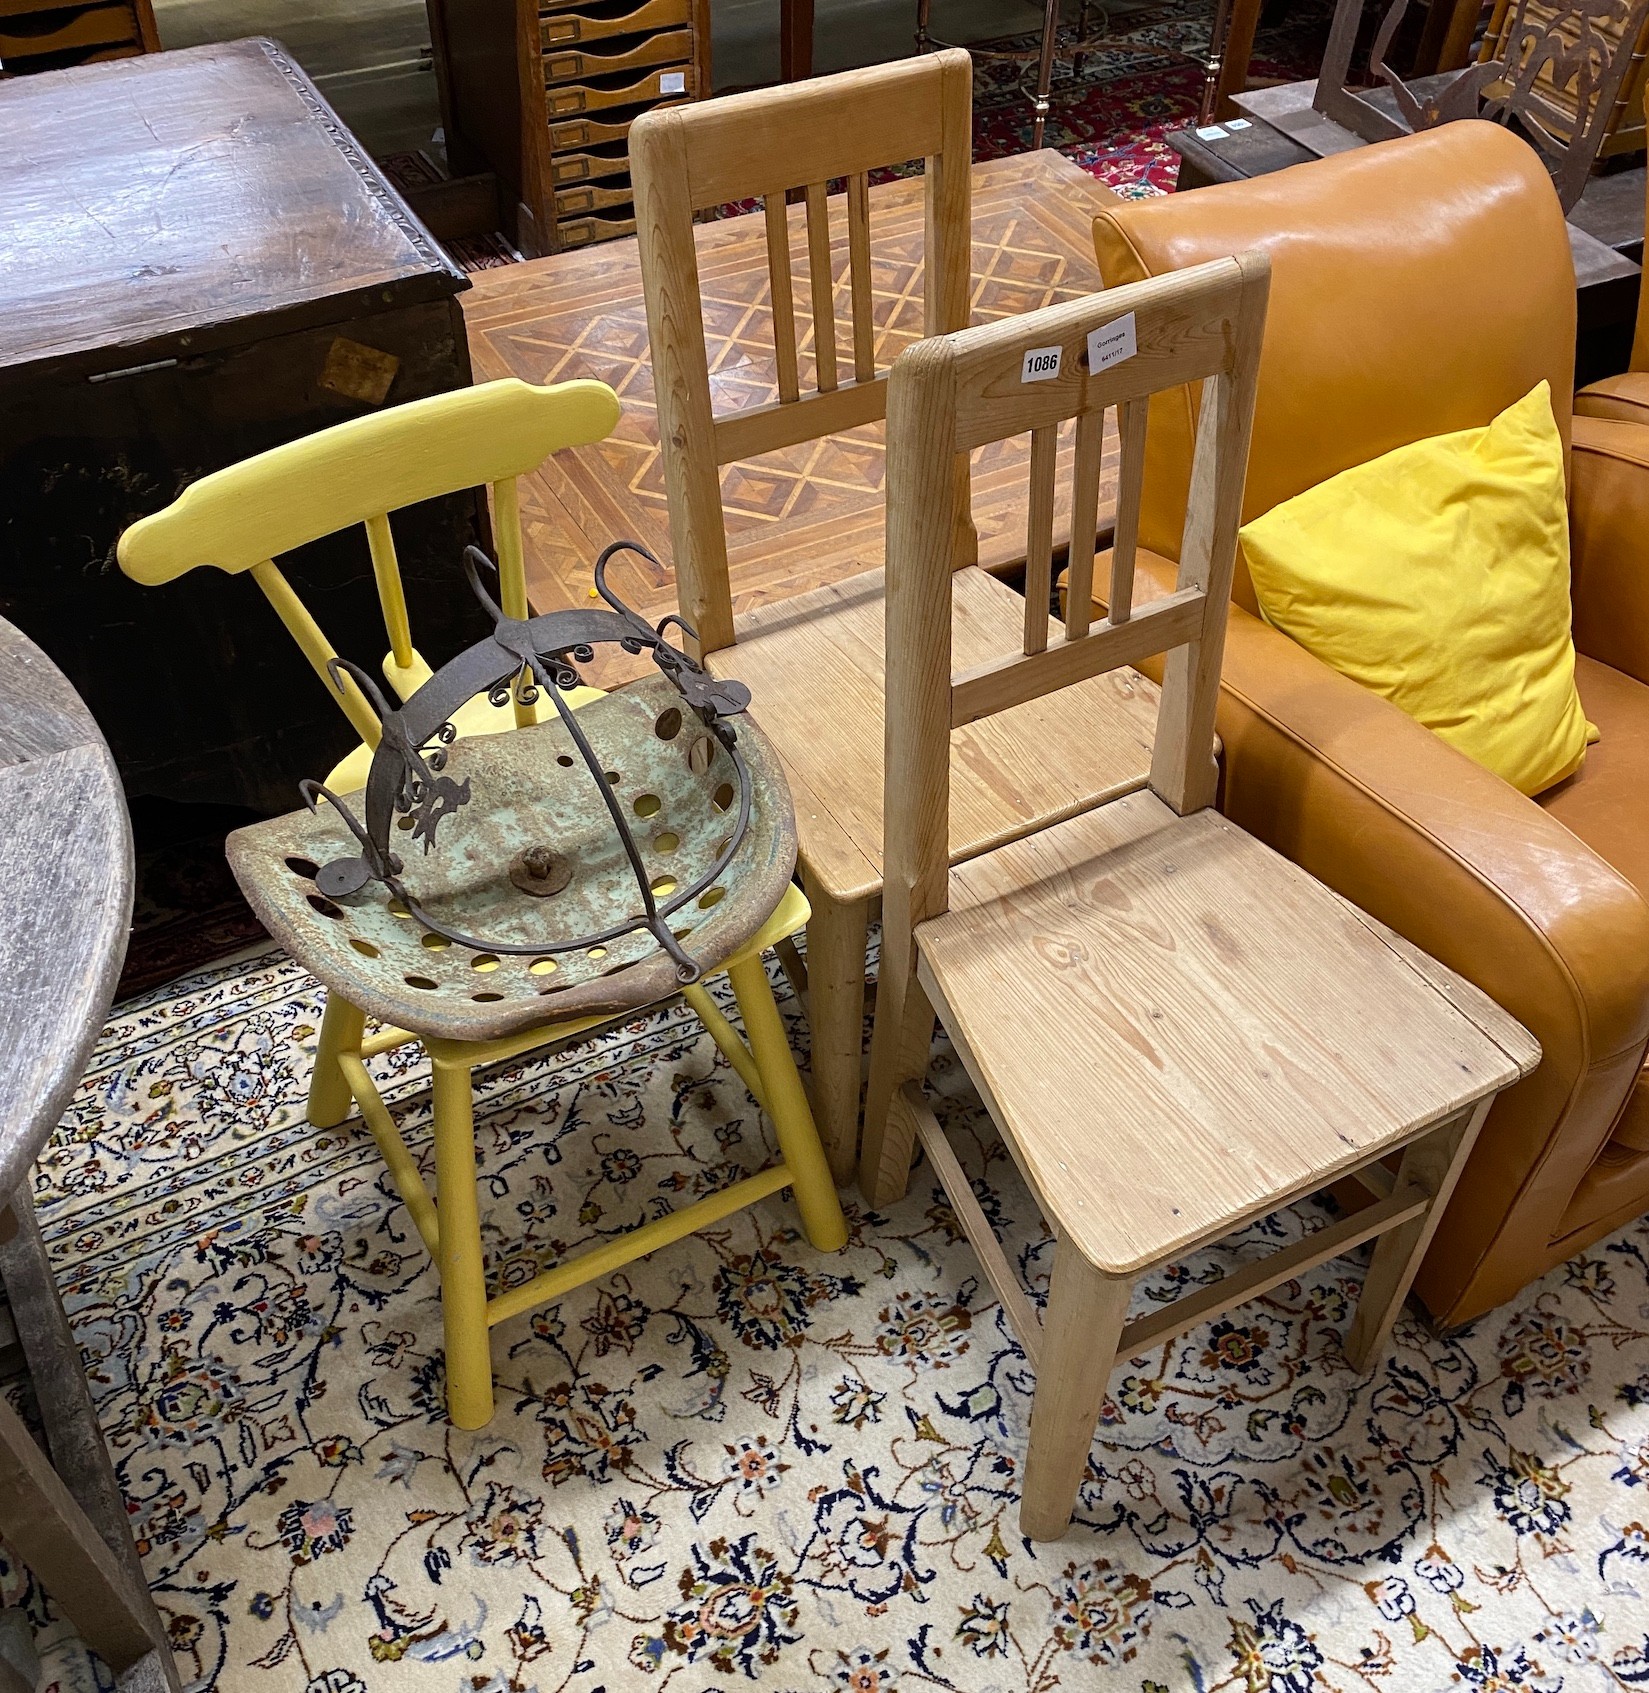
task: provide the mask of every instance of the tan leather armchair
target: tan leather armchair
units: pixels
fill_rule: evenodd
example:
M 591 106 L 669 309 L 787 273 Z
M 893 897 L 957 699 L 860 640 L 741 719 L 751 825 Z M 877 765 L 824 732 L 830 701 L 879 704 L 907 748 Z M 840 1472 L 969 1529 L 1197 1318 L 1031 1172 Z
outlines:
M 1543 1271 L 1649 1207 L 1649 904 L 1649 479 L 1649 427 L 1583 416 L 1572 421 L 1570 476 L 1575 627 L 1582 702 L 1603 733 L 1577 777 L 1532 801 L 1260 621 L 1241 561 L 1229 629 L 1219 727 L 1224 743 L 1224 810 L 1241 824 L 1484 989 L 1539 1037 L 1542 1066 L 1497 1102 L 1421 1274 L 1417 1290 L 1439 1324 L 1455 1326 L 1506 1300 Z M 1545 377 L 1564 436 L 1571 439 L 1575 291 L 1569 248 L 1557 199 L 1532 150 L 1496 126 L 1465 122 L 1248 181 L 1148 201 L 1119 201 L 1095 220 L 1096 250 L 1108 286 L 1259 246 L 1272 254 L 1272 286 L 1244 520 L 1348 467 L 1432 434 L 1483 424 Z M 1153 401 L 1148 432 L 1142 575 L 1164 588 L 1177 555 L 1196 395 Z

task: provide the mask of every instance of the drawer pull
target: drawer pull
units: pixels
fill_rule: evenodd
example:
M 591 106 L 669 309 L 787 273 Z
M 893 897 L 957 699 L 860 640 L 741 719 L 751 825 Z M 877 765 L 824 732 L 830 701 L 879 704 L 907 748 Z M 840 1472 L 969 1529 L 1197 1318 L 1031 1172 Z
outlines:
M 629 168 L 627 151 L 620 147 L 604 153 L 581 151 L 553 153 L 550 158 L 551 185 L 558 187 L 624 174 Z
M 546 89 L 548 115 L 555 120 L 583 113 L 648 103 L 660 98 L 677 98 L 695 93 L 692 66 L 678 66 L 667 70 L 661 69 L 639 79 L 616 87 L 578 84 L 553 84 Z M 586 125 L 577 142 L 564 142 L 560 137 L 562 127 L 558 122 L 552 131 L 552 145 L 559 147 L 603 139 L 617 139 L 627 132 L 628 122 L 622 125 Z
M 558 245 L 564 248 L 580 246 L 633 234 L 636 226 L 635 219 L 627 207 L 618 215 L 594 214 L 557 222 Z
M 610 123 L 581 118 L 570 122 L 552 122 L 550 126 L 550 146 L 557 153 L 573 150 L 581 150 L 613 143 L 621 143 L 626 140 L 633 118 L 633 114 Z M 661 97 L 661 105 L 679 104 L 683 97 L 693 91 L 693 82 L 689 77 L 685 80 L 682 94 Z M 649 99 L 644 91 L 632 97 L 638 100 Z
M 558 191 L 555 196 L 556 216 L 562 218 L 575 214 L 607 210 L 618 207 L 629 207 L 633 205 L 633 189 L 627 178 L 606 186 L 591 184 Z

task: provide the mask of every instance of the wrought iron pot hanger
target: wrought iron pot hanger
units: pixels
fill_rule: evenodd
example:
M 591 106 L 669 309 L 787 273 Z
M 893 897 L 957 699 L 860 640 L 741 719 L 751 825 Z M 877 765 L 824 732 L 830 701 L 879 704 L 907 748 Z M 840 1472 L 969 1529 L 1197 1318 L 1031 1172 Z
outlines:
M 610 610 L 562 610 L 522 620 L 508 616 L 482 583 L 480 572 L 497 568 L 479 547 L 467 547 L 463 564 L 473 591 L 494 622 L 493 632 L 446 663 L 399 708 L 391 708 L 371 676 L 349 660 L 334 658 L 330 665 L 336 687 L 347 672 L 375 712 L 382 730 L 365 786 L 365 826 L 347 804 L 320 782 L 304 781 L 299 788 L 312 813 L 324 799 L 344 821 L 361 847 L 361 855 L 334 859 L 320 868 L 314 880 L 321 895 L 346 899 L 377 881 L 431 932 L 477 952 L 521 955 L 584 951 L 645 927 L 674 961 L 682 984 L 698 981 L 702 969 L 682 948 L 667 919 L 713 886 L 734 857 L 749 827 L 752 799 L 751 776 L 728 719 L 746 710 L 750 690 L 737 681 L 715 679 L 664 635 L 673 623 L 691 640 L 696 633 L 675 614 L 653 626 L 622 602 L 606 581 L 606 564 L 618 552 L 633 552 L 659 569 L 657 558 L 637 543 L 619 540 L 602 551 L 593 570 L 595 589 Z M 441 819 L 470 803 L 470 782 L 445 774 L 447 750 L 458 737 L 452 720 L 462 704 L 483 693 L 495 708 L 534 705 L 547 694 L 602 797 L 634 876 L 642 910 L 608 929 L 562 940 L 539 938 L 523 943 L 471 935 L 441 924 L 403 878 L 407 867 L 389 845 L 399 818 L 411 818 L 409 837 L 430 853 Z M 574 664 L 592 662 L 595 645 L 608 642 L 633 655 L 647 651 L 682 703 L 728 753 L 738 774 L 738 810 L 732 832 L 707 872 L 660 904 L 626 818 L 606 779 L 605 768 L 561 692 L 583 684 Z M 510 880 L 525 894 L 551 895 L 563 887 L 570 872 L 554 847 L 554 818 L 545 818 L 546 840 L 524 846 L 510 863 Z

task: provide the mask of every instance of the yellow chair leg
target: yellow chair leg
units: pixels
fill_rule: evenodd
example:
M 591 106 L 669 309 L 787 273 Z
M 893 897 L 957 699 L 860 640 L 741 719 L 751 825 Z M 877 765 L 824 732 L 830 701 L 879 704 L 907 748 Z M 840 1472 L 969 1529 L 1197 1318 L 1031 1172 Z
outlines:
M 433 1089 L 440 1271 L 449 1418 L 456 1427 L 476 1430 L 490 1421 L 494 1410 L 490 1341 L 477 1190 L 471 1072 L 469 1066 L 433 1060 Z
M 729 974 L 740 1009 L 751 1051 L 763 1083 L 767 1112 L 773 1122 L 782 1156 L 792 1176 L 793 1188 L 807 1238 L 816 1251 L 836 1251 L 847 1242 L 847 1228 L 819 1136 L 766 975 L 760 955 L 730 965 Z
M 327 994 L 317 1052 L 307 1103 L 307 1119 L 312 1126 L 325 1129 L 337 1126 L 350 1115 L 354 1103 L 351 1091 L 338 1062 L 340 1053 L 359 1054 L 364 1026 L 364 1012 L 330 989 Z

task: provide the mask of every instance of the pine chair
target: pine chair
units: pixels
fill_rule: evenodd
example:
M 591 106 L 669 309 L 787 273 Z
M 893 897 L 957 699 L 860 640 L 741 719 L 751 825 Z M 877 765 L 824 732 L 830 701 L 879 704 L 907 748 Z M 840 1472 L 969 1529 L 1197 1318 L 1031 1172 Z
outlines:
M 356 1102 L 440 1271 L 450 1419 L 463 1429 L 483 1426 L 494 1412 L 489 1327 L 550 1301 L 789 1185 L 793 1187 L 807 1237 L 818 1251 L 842 1246 L 847 1228 L 764 970 L 761 954 L 804 928 L 808 905 L 781 865 L 774 906 L 733 917 L 744 937 L 718 967 L 730 976 L 749 1046 L 721 1013 L 701 980 L 682 992 L 773 1124 L 782 1154 L 778 1164 L 488 1298 L 477 1201 L 471 1079 L 473 1069 L 578 1037 L 611 1021 L 611 1015 L 554 1016 L 554 1002 L 537 1001 L 524 1013 L 496 991 L 461 999 L 409 988 L 398 967 L 365 942 L 350 966 L 384 1027 L 367 1036 L 363 1006 L 330 984 L 308 1102 L 309 1122 L 321 1129 L 342 1123 Z M 327 780 L 335 793 L 360 786 L 379 736 L 378 718 L 352 679 L 329 669 L 334 651 L 273 560 L 334 531 L 365 524 L 390 646 L 383 672 L 404 699 L 430 676 L 413 645 L 392 540 L 390 514 L 407 505 L 476 486 L 490 487 L 503 609 L 513 617 L 527 616 L 516 483 L 555 450 L 601 440 L 619 420 L 618 400 L 605 385 L 587 380 L 545 389 L 509 379 L 408 404 L 289 443 L 193 483 L 171 506 L 129 528 L 118 546 L 122 569 L 140 583 L 161 584 L 207 564 L 232 573 L 249 572 L 364 741 Z M 432 1061 L 437 1194 L 433 1199 L 364 1061 L 418 1040 Z M 478 697 L 453 720 L 461 738 L 530 726 L 542 708 L 516 699 L 498 709 Z M 275 822 L 238 832 L 229 845 L 238 874 Z M 596 689 L 578 689 L 564 696 L 574 708 L 599 712 L 610 701 Z M 489 1025 L 505 1031 L 488 1038 L 454 1038 L 454 1029 Z M 448 946 L 432 934 L 431 976 Z M 713 915 L 725 922 L 737 889 Z
M 808 993 L 815 1108 L 836 1179 L 850 1181 L 857 1157 L 867 921 L 882 884 L 882 571 L 734 616 L 720 482 L 721 466 L 883 419 L 887 376 L 879 366 L 870 229 L 868 172 L 916 158 L 925 160 L 924 334 L 962 329 L 970 313 L 971 62 L 955 49 L 879 67 L 645 114 L 630 132 L 637 221 L 679 601 L 709 670 L 741 677 L 755 692 L 755 716 L 778 749 L 797 805 L 800 865 L 813 913 L 808 929 Z M 1119 674 L 958 736 L 952 778 L 958 795 L 952 853 L 957 860 L 1145 783 L 1157 690 L 1140 676 Z M 778 398 L 771 404 L 714 414 L 693 223 L 694 210 L 757 195 L 765 202 Z M 978 566 L 966 460 L 957 461 L 941 506 L 953 533 L 957 647 L 983 659 L 1033 622 L 1039 583 L 1044 615 L 1056 517 L 1052 508 L 1036 515 L 1028 603 Z M 812 321 L 811 363 L 799 354 L 786 190 L 801 188 Z M 829 186 L 840 178 L 844 185 L 851 354 L 838 352 Z M 1077 473 L 1090 517 L 1097 505 L 1101 457 L 1096 436 Z M 1047 738 L 1077 742 L 1063 768 L 1047 769 L 1034 751 Z M 1094 524 L 1073 523 L 1077 552 L 1092 559 Z M 819 734 L 821 696 L 834 704 L 832 734 Z
M 1020 1521 L 1031 1538 L 1057 1539 L 1068 1527 L 1114 1359 L 1142 1354 L 1203 1321 L 1379 1234 L 1345 1354 L 1359 1370 L 1381 1349 L 1493 1095 L 1539 1062 L 1533 1038 L 1483 995 L 1218 815 L 1214 713 L 1269 274 L 1264 255 L 1246 255 L 913 346 L 894 364 L 889 387 L 886 854 L 882 955 L 861 1181 L 873 1206 L 900 1195 L 919 1138 L 1037 1374 Z M 1064 640 L 952 673 L 953 534 L 943 511 L 956 454 L 1017 431 L 1045 439 L 1068 417 L 1090 443 L 1114 404 L 1126 440 L 1152 393 L 1200 379 L 1203 387 L 1177 591 L 1136 608 L 1132 580 L 1139 485 L 1124 478 L 1106 621 L 1089 628 L 1089 580 L 1074 570 Z M 949 868 L 947 853 L 952 728 L 1160 652 L 1167 657 L 1149 787 Z M 1037 1319 L 922 1091 L 936 1013 L 1057 1238 L 1046 1315 Z M 1379 1196 L 1372 1206 L 1175 1303 L 1127 1321 L 1131 1289 L 1148 1272 L 1348 1174 Z M 1027 350 L 1062 348 L 1057 380 L 1021 382 Z M 1052 465 L 1044 453 L 1031 507 L 1047 506 Z M 1043 755 L 1060 763 L 1071 748 L 1051 740 Z

